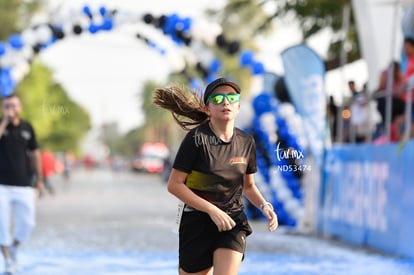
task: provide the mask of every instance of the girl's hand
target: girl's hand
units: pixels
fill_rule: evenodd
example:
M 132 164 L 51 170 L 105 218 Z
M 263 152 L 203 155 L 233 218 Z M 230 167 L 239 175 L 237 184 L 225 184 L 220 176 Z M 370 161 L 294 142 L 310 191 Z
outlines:
M 262 211 L 264 216 L 268 219 L 269 223 L 269 224 L 268 228 L 270 232 L 272 232 L 276 230 L 278 226 L 278 221 L 277 216 L 270 204 L 266 204 L 263 208 Z
M 236 224 L 234 220 L 226 213 L 220 209 L 216 207 L 214 210 L 208 213 L 213 222 L 215 223 L 217 227 L 219 232 L 228 231 L 234 228 Z

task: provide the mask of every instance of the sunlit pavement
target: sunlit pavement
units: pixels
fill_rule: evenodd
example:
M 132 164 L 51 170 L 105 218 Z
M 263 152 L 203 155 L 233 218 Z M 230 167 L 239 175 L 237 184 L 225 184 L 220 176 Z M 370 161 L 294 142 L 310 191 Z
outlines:
M 126 173 L 115 173 L 103 170 L 91 171 L 82 170 L 73 175 L 69 183 L 64 183 L 60 176 L 53 179 L 57 191 L 55 195 L 46 195 L 38 201 L 37 226 L 29 242 L 21 250 L 19 259 L 20 267 L 18 274 L 40 275 L 53 274 L 92 274 L 96 275 L 111 274 L 177 274 L 177 235 L 173 232 L 177 200 L 167 192 L 164 184 L 157 175 Z M 277 232 L 268 233 L 264 221 L 251 222 L 254 232 L 248 239 L 248 248 L 239 274 L 316 274 L 385 274 L 414 274 L 414 261 L 391 257 L 335 241 L 292 233 L 284 228 L 280 228 Z

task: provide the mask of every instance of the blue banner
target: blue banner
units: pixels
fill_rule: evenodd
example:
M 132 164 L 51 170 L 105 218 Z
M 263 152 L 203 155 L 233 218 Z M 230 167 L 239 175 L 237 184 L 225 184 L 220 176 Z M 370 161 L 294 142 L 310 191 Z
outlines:
M 327 154 L 325 166 L 325 180 L 322 185 L 322 195 L 319 219 L 319 230 L 324 233 L 339 237 L 351 243 L 362 245 L 367 245 L 385 252 L 414 258 L 414 240 L 411 235 L 414 230 L 414 222 L 412 218 L 414 211 L 414 187 L 413 182 L 414 170 L 409 167 L 414 161 L 414 141 L 409 141 L 401 153 L 398 149 L 398 144 L 391 144 L 379 146 L 369 144 L 365 145 L 350 145 L 334 146 Z
M 302 118 L 305 132 L 308 140 L 310 151 L 318 167 L 321 168 L 323 160 L 324 146 L 326 139 L 326 98 L 324 85 L 325 69 L 323 61 L 312 49 L 305 45 L 297 45 L 284 50 L 281 55 L 284 67 L 285 75 L 284 75 L 289 94 L 295 107 L 297 112 Z
M 401 26 L 403 34 L 404 37 L 413 38 L 414 40 L 414 5 L 410 5 L 410 6 L 405 7 L 403 11 L 403 17 L 401 21 Z

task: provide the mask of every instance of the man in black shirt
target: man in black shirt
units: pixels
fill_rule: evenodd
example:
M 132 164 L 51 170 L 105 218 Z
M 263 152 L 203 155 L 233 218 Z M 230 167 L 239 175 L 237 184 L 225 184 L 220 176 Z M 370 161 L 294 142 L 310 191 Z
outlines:
M 34 173 L 37 173 L 36 186 L 40 192 L 43 187 L 43 183 L 40 156 L 34 131 L 30 123 L 23 120 L 18 116 L 21 111 L 21 106 L 19 98 L 15 95 L 11 95 L 2 99 L 2 112 L 3 116 L 0 121 L 0 246 L 4 258 L 6 274 L 14 274 L 16 267 L 16 257 L 17 247 L 28 238 L 35 224 L 35 193 L 32 180 Z M 13 220 L 13 231 L 13 235 L 11 231 L 11 226 Z M 36 171 L 33 171 L 33 166 L 33 162 Z

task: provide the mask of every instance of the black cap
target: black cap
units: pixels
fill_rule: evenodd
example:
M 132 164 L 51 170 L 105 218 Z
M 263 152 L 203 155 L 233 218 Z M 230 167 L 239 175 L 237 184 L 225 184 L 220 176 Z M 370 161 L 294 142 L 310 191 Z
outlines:
M 207 102 L 208 98 L 213 92 L 217 87 L 225 85 L 232 87 L 237 93 L 240 93 L 240 87 L 235 83 L 231 81 L 224 78 L 218 78 L 207 85 L 207 86 L 204 93 L 204 102 L 207 106 Z

